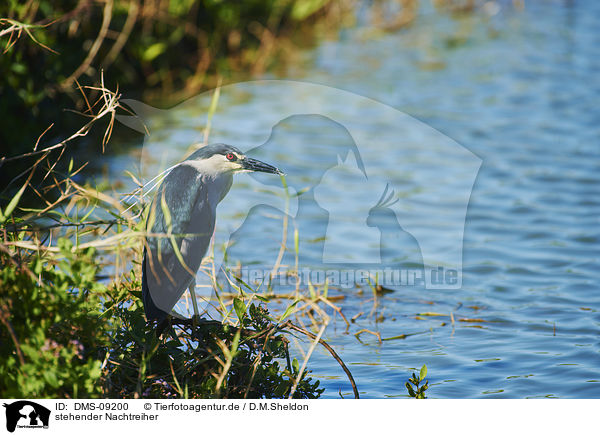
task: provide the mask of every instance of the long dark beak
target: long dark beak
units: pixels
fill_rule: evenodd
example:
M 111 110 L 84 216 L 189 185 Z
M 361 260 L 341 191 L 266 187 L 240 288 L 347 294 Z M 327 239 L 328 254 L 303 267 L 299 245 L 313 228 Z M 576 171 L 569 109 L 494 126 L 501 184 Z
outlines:
M 247 170 L 257 172 L 262 172 L 280 175 L 285 175 L 279 169 L 275 167 L 261 161 L 251 158 L 246 157 L 241 162 L 244 169 Z

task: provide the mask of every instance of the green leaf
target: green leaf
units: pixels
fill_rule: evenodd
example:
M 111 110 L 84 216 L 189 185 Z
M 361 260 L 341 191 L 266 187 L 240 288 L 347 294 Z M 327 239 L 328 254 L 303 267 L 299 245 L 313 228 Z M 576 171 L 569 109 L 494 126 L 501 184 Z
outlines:
M 172 234 L 172 220 L 170 211 L 166 202 L 164 189 L 161 196 L 161 208 L 162 212 L 163 212 L 165 225 L 167 229 L 168 234 Z
M 12 214 L 18 203 L 23 193 L 29 182 L 29 180 L 24 183 L 24 184 L 14 197 L 11 200 L 3 212 L 0 208 L 0 224 L 4 223 Z
M 238 329 L 234 337 L 230 350 L 230 354 L 233 358 L 237 353 L 240 339 L 241 335 L 241 329 Z
M 298 230 L 296 227 L 294 230 L 294 248 L 296 256 L 298 256 L 299 252 L 299 235 Z
M 143 60 L 147 61 L 151 61 L 163 53 L 164 53 L 167 48 L 167 45 L 163 42 L 158 42 L 151 45 L 143 52 L 142 56 Z
M 299 190 L 298 190 L 294 196 L 297 197 L 298 197 L 307 192 L 307 191 L 311 189 L 308 187 L 306 187 Z
M 235 279 L 237 283 L 249 290 L 249 291 L 254 292 L 259 291 L 254 289 L 250 286 L 244 281 L 240 278 L 236 276 L 232 277 Z M 238 288 L 241 293 L 243 297 L 244 295 L 243 288 L 239 287 Z
M 246 311 L 246 306 L 243 301 L 239 298 L 235 297 L 233 301 L 234 308 L 237 316 L 241 324 L 243 321 Z
M 298 303 L 300 300 L 301 299 L 296 299 L 291 305 L 287 307 L 285 311 L 279 320 L 280 323 L 292 313 L 293 309 Z
M 310 296 L 311 300 L 315 300 L 316 299 L 316 295 L 315 290 L 313 285 L 310 282 L 308 283 Z
M 298 21 L 304 20 L 316 12 L 323 7 L 324 7 L 328 0 L 300 0 L 295 2 L 292 8 L 291 14 L 292 18 Z
M 427 368 L 425 364 L 421 367 L 420 374 L 419 376 L 420 380 L 424 380 L 427 374 Z

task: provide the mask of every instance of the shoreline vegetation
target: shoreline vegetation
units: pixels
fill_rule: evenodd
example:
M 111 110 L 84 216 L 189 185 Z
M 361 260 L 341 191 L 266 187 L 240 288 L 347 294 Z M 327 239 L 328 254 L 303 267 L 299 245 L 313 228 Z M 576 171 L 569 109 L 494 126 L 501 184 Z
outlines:
M 112 186 L 93 186 L 82 177 L 88 162 L 77 160 L 76 151 L 89 145 L 100 153 L 110 148 L 115 113 L 128 110 L 119 105 L 122 90 L 149 100 L 176 101 L 220 83 L 257 75 L 285 61 L 297 44 L 306 44 L 353 21 L 353 4 L 327 0 L 253 1 L 239 3 L 187 0 L 86 0 L 54 3 L 49 0 L 19 2 L 12 0 L 0 7 L 1 114 L 4 126 L 0 132 L 0 386 L 3 397 L 120 398 L 226 398 L 318 398 L 324 389 L 308 375 L 308 362 L 314 349 L 320 345 L 341 365 L 349 384 L 339 396 L 359 397 L 357 386 L 342 359 L 321 337 L 332 319 L 342 318 L 348 331 L 351 325 L 325 285 L 298 290 L 289 295 L 285 309 L 269 312 L 269 300 L 278 299 L 269 288 L 260 290 L 232 275 L 229 283 L 237 292 L 223 293 L 211 302 L 223 318 L 196 326 L 182 322 L 160 341 L 146 324 L 141 301 L 140 262 L 146 209 L 141 185 L 131 173 L 139 200 L 127 209 Z M 395 31 L 415 19 L 418 0 L 399 0 L 400 13 L 381 27 Z M 303 340 L 309 349 L 299 348 L 302 358 L 294 358 L 289 339 Z M 424 396 L 424 389 L 418 390 L 418 378 L 412 376 L 416 391 L 409 396 Z M 376 284 L 372 288 L 374 312 L 380 290 Z M 362 329 L 353 335 L 368 333 L 383 341 L 377 332 Z
M 41 140 L 40 145 L 74 128 L 81 120 L 63 111 L 85 112 L 89 103 L 80 91 L 83 86 L 101 87 L 100 78 L 104 79 L 102 86 L 114 90 L 125 90 L 127 97 L 141 99 L 152 105 L 173 105 L 203 90 L 213 88 L 220 82 L 228 83 L 256 76 L 275 66 L 281 68 L 299 46 L 310 46 L 318 37 L 336 31 L 350 15 L 343 3 L 329 0 L 312 0 L 227 2 L 187 0 L 91 0 L 53 2 L 47 0 L 23 2 L 10 1 L 0 7 L 0 67 L 4 75 L 0 81 L 0 93 L 3 99 L 2 116 L 5 122 L 18 128 L 0 132 L 0 140 L 3 144 L 2 155 L 9 156 L 28 151 L 44 129 L 53 124 L 52 128 Z
M 2 129 L 2 200 L 0 204 L 0 339 L 1 343 L 0 389 L 5 397 L 92 397 L 137 398 L 143 397 L 316 398 L 324 391 L 308 374 L 307 361 L 315 347 L 321 344 L 339 363 L 348 376 L 355 398 L 359 393 L 348 369 L 332 348 L 321 338 L 330 318 L 317 302 L 297 295 L 282 313 L 272 315 L 266 307 L 269 298 L 238 279 L 236 295 L 211 301 L 222 319 L 194 324 L 179 321 L 161 340 L 146 324 L 141 301 L 139 260 L 144 236 L 144 198 L 127 210 L 110 186 L 93 186 L 79 178 L 88 163 L 75 160 L 72 153 L 84 139 L 106 150 L 111 139 L 115 114 L 121 110 L 119 88 L 131 88 L 145 96 L 170 94 L 176 100 L 211 85 L 214 80 L 249 69 L 251 75 L 262 72 L 286 33 L 290 34 L 339 8 L 332 1 L 258 2 L 230 3 L 185 1 L 155 2 L 107 0 L 82 2 L 53 7 L 49 1 L 13 3 L 1 8 L 0 35 L 5 45 L 0 63 L 7 74 L 2 80 L 4 122 L 14 128 Z M 299 361 L 288 347 L 290 331 L 309 342 L 309 349 Z M 292 323 L 289 317 L 310 309 L 313 326 L 304 327 Z M 64 122 L 64 107 L 82 114 L 74 122 Z M 46 122 L 49 126 L 41 134 L 31 127 Z
M 146 207 L 141 186 L 130 194 L 140 198 L 126 208 L 115 191 L 75 182 L 74 176 L 83 170 L 87 163 L 77 167 L 70 159 L 66 173 L 55 169 L 62 154 L 52 154 L 88 132 L 96 122 L 109 119 L 103 138 L 103 144 L 109 143 L 114 115 L 119 108 L 120 95 L 105 88 L 94 88 L 102 94 L 89 109 L 90 121 L 65 140 L 18 157 L 35 159 L 35 163 L 20 179 L 21 188 L 8 204 L 0 209 L 0 311 L 2 354 L 0 390 L 8 397 L 215 398 L 318 398 L 324 390 L 308 374 L 307 362 L 316 346 L 321 344 L 340 365 L 347 376 L 355 398 L 359 394 L 351 373 L 336 352 L 321 337 L 331 319 L 318 298 L 293 295 L 283 313 L 270 314 L 267 307 L 271 295 L 231 275 L 227 279 L 237 294 L 224 294 L 222 283 L 215 283 L 216 298 L 209 300 L 220 320 L 183 321 L 174 319 L 166 337 L 157 338 L 154 327 L 146 324 L 140 290 L 140 260 L 145 236 Z M 301 361 L 291 356 L 288 333 L 307 338 L 310 344 Z M 20 199 L 28 189 L 38 196 L 39 208 L 19 206 Z M 289 319 L 292 315 L 297 319 L 309 314 L 310 326 L 300 326 Z M 45 182 L 37 185 L 31 182 L 37 172 Z M 330 307 L 338 308 L 321 296 Z

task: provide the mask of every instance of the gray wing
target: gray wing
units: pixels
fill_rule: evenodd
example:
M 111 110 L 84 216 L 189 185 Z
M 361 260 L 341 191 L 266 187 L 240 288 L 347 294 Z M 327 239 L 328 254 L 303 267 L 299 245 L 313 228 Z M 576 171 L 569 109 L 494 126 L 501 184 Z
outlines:
M 210 243 L 214 230 L 215 214 L 208 200 L 207 191 L 200 173 L 190 165 L 182 165 L 173 169 L 162 182 L 151 205 L 147 224 L 148 238 L 143 260 L 142 291 L 147 320 L 155 319 L 162 320 L 171 310 L 192 282 Z

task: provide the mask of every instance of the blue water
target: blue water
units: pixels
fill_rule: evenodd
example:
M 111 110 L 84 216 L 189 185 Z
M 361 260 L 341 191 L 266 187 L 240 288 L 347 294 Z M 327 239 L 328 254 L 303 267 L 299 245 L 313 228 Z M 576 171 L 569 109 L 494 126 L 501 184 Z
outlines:
M 285 169 L 292 187 L 325 185 L 325 199 L 312 189 L 292 204 L 300 234 L 300 264 L 318 263 L 325 249 L 319 236 L 333 215 L 341 216 L 327 236 L 339 241 L 326 248 L 337 263 L 378 254 L 378 229 L 363 225 L 365 231 L 354 231 L 358 214 L 364 220 L 381 195 L 386 182 L 393 183 L 403 226 L 436 234 L 445 223 L 460 220 L 461 190 L 474 180 L 462 233 L 462 286 L 457 289 L 427 289 L 422 286 L 402 286 L 374 300 L 370 288 L 330 289 L 330 295 L 345 296 L 337 302 L 348 319 L 363 312 L 348 330 L 339 315 L 334 316 L 324 335 L 350 368 L 363 398 L 407 397 L 404 385 L 411 372 L 427 364 L 431 398 L 600 398 L 600 293 L 597 281 L 600 270 L 600 85 L 600 2 L 528 1 L 522 12 L 506 0 L 492 17 L 484 8 L 463 16 L 448 16 L 425 5 L 413 26 L 395 33 L 377 32 L 362 18 L 357 26 L 342 31 L 338 39 L 321 42 L 316 48 L 298 53 L 299 60 L 281 78 L 331 86 L 382 102 L 421 121 L 407 120 L 406 136 L 393 139 L 389 123 L 374 120 L 367 108 L 326 101 L 337 115 L 362 118 L 351 126 L 367 140 L 361 151 L 372 187 L 356 184 L 361 175 L 357 169 L 325 174 L 327 156 L 318 157 L 320 140 L 329 145 L 348 142 L 347 133 L 326 119 L 304 115 L 284 120 L 269 140 L 270 128 L 283 117 L 292 100 L 276 94 L 267 96 L 250 92 L 224 92 L 212 124 L 211 139 L 225 140 L 245 150 L 267 143 L 272 146 L 256 150 L 256 155 Z M 257 209 L 243 225 L 254 230 L 242 232 L 229 255 L 243 264 L 272 265 L 279 249 L 281 222 L 274 208 Z M 193 140 L 198 140 L 208 104 L 206 98 L 163 117 L 151 146 L 184 150 Z M 310 361 L 311 372 L 326 388 L 325 397 L 352 396 L 343 371 L 323 349 L 316 349 Z M 258 189 L 243 175 L 221 207 L 217 225 L 235 230 L 245 215 L 238 216 Z M 448 227 L 451 235 L 424 242 L 447 263 L 458 257 L 447 248 L 461 228 Z M 439 139 L 441 144 L 455 142 L 471 153 L 440 156 L 430 144 Z M 110 169 L 116 174 L 131 164 L 134 154 L 113 156 Z M 283 265 L 294 262 L 292 223 Z M 405 339 L 379 340 L 367 333 L 354 337 L 361 328 L 376 332 L 384 339 L 406 334 Z M 349 213 L 345 200 L 349 195 L 365 208 Z M 277 190 L 278 179 L 257 178 Z M 436 209 L 436 198 L 449 199 Z M 321 206 L 327 200 L 329 215 Z M 317 106 L 306 113 L 320 113 Z

